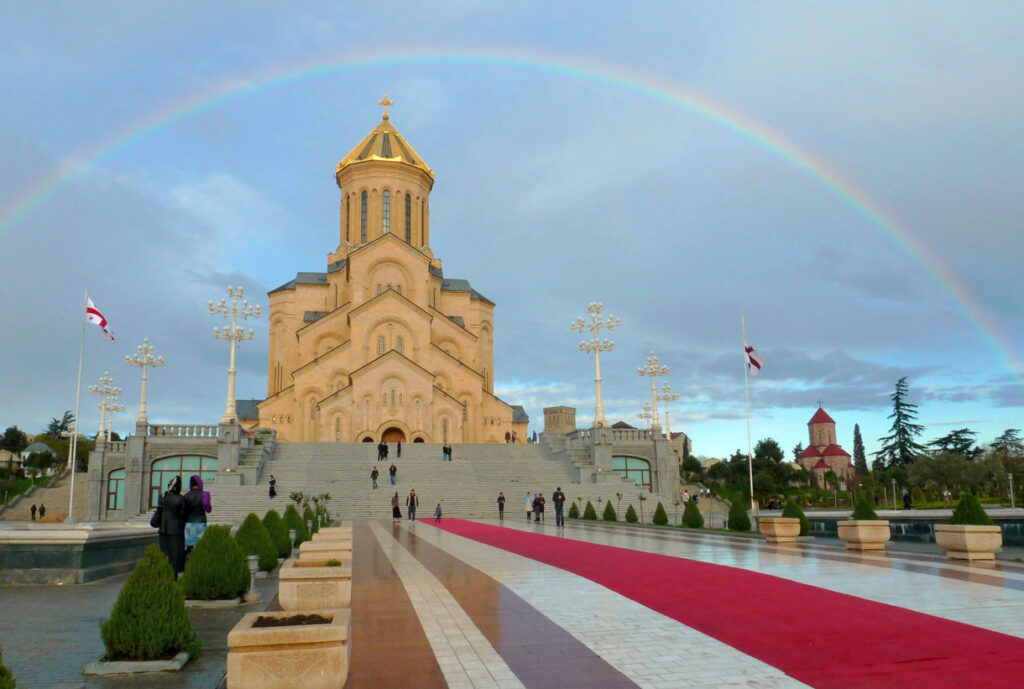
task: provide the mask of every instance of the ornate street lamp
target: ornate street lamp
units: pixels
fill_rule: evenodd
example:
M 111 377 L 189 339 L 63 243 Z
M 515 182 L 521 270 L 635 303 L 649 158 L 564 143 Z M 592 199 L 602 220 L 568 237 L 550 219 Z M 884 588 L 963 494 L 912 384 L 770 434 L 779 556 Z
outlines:
M 137 352 L 133 355 L 126 355 L 126 364 L 130 366 L 141 366 L 142 374 L 141 398 L 137 423 L 147 423 L 146 402 L 147 367 L 161 367 L 165 364 L 163 358 L 158 356 L 154 358 L 154 349 L 149 343 L 148 338 L 144 338 L 143 343 L 137 347 Z
M 661 386 L 661 394 L 657 395 L 656 399 L 661 400 L 665 402 L 665 408 L 666 424 L 665 428 L 666 434 L 666 439 L 671 443 L 672 439 L 671 437 L 669 415 L 669 403 L 679 399 L 679 395 L 671 392 L 670 386 L 666 383 Z
M 590 315 L 589 322 L 580 317 L 571 323 L 570 327 L 582 334 L 586 331 L 590 331 L 593 335 L 592 339 L 581 341 L 579 345 L 580 351 L 593 352 L 595 359 L 595 366 L 596 406 L 594 423 L 595 427 L 603 427 L 607 425 L 604 413 L 602 396 L 599 354 L 603 351 L 610 351 L 614 349 L 614 342 L 607 339 L 601 340 L 599 333 L 601 328 L 612 330 L 620 326 L 621 320 L 610 314 L 606 319 L 599 316 L 604 306 L 599 302 L 591 302 L 587 308 Z
M 638 369 L 638 375 L 651 377 L 652 383 L 652 404 L 654 416 L 651 427 L 652 431 L 656 431 L 660 429 L 660 424 L 658 418 L 658 407 L 657 403 L 658 399 L 656 384 L 657 377 L 667 375 L 669 371 L 668 367 L 660 364 L 658 357 L 652 351 L 647 358 L 647 365 Z
M 652 422 L 655 418 L 650 405 L 645 405 L 642 411 L 637 413 L 637 417 L 642 421 L 647 422 Z
M 260 305 L 251 305 L 245 300 L 239 305 L 238 301 L 244 297 L 244 291 L 242 287 L 233 288 L 229 286 L 227 289 L 228 297 L 220 300 L 216 305 L 210 300 L 209 305 L 209 311 L 211 315 L 221 314 L 231 319 L 231 325 L 220 328 L 214 327 L 214 337 L 218 339 L 227 339 L 230 343 L 230 358 L 228 391 L 225 412 L 221 423 L 230 423 L 238 420 L 235 408 L 235 381 L 236 371 L 235 364 L 236 346 L 239 341 L 246 340 L 252 340 L 254 336 L 252 328 L 246 333 L 244 329 L 237 326 L 237 319 L 260 318 Z M 231 300 L 229 305 L 227 298 Z
M 99 384 L 90 386 L 87 390 L 93 394 L 97 394 L 101 396 L 101 401 L 99 407 L 101 414 L 99 429 L 97 436 L 97 441 L 103 439 L 106 423 L 106 412 L 112 411 L 112 407 L 121 393 L 121 389 L 113 386 L 113 380 L 108 371 L 99 379 Z M 109 441 L 109 432 L 106 438 Z

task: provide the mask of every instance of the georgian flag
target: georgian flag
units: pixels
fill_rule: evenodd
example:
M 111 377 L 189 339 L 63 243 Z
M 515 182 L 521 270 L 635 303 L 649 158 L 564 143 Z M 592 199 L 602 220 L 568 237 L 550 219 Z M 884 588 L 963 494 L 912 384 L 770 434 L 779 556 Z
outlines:
M 745 358 L 749 373 L 753 377 L 757 376 L 764 363 L 763 359 L 747 342 L 745 338 L 744 339 Z
M 115 339 L 111 331 L 108 327 L 107 319 L 103 315 L 95 306 L 91 298 L 87 298 L 86 320 L 99 326 L 103 331 L 105 339 L 113 341 Z

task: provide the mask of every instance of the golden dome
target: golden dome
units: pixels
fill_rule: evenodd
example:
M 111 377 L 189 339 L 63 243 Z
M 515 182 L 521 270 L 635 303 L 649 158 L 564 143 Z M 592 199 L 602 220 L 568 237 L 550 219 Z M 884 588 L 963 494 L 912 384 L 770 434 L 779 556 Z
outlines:
M 409 165 L 424 171 L 433 180 L 433 173 L 431 169 L 391 123 L 390 123 L 386 109 L 382 121 L 355 147 L 339 163 L 336 170 L 336 176 L 347 166 L 370 160 L 392 161 Z

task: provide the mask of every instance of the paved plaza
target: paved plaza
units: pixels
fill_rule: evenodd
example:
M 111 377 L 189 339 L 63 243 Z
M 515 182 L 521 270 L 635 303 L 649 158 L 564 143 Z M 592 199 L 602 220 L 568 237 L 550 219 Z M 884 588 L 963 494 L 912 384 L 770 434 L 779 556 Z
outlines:
M 824 681 L 802 682 L 775 666 L 724 641 L 591 580 L 558 567 L 437 528 L 432 521 L 393 523 L 383 521 L 357 522 L 354 535 L 352 660 L 347 687 L 568 687 L 762 687 L 838 686 Z M 787 547 L 767 545 L 757 537 L 619 525 L 570 523 L 564 530 L 508 516 L 501 533 L 558 535 L 563 546 L 591 544 L 684 559 L 689 566 L 720 565 L 737 574 L 754 573 L 854 596 L 862 608 L 880 604 L 933 616 L 935 624 L 962 623 L 968 635 L 1004 634 L 1012 644 L 1024 636 L 1024 567 L 1009 550 L 993 565 L 948 562 L 934 546 L 894 544 L 886 555 L 849 554 L 838 544 L 821 538 Z M 204 655 L 182 672 L 115 680 L 83 677 L 80 668 L 103 653 L 97 624 L 109 611 L 125 578 L 121 577 L 82 586 L 0 588 L 0 605 L 4 621 L 0 634 L 6 661 L 23 687 L 223 687 L 227 631 L 243 613 L 267 605 L 266 601 L 235 610 L 189 610 L 204 644 Z M 800 600 L 779 600 L 780 625 L 792 626 L 830 614 L 828 609 L 807 609 Z M 856 653 L 850 638 L 808 639 L 808 644 L 828 644 Z M 259 581 L 264 600 L 272 603 L 276 578 Z M 908 663 L 927 679 L 932 657 Z M 724 626 L 742 629 L 764 620 L 729 619 Z M 896 686 L 881 676 L 852 686 Z M 900 645 L 899 630 L 879 630 L 880 637 Z M 721 590 L 721 597 L 742 598 L 744 590 Z M 699 582 L 678 581 L 680 589 Z

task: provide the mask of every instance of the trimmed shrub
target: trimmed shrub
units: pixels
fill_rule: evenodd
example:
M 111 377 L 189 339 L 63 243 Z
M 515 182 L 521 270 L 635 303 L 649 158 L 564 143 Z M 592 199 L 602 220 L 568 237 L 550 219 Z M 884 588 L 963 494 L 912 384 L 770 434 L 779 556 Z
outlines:
M 614 507 L 610 501 L 606 503 L 606 505 L 602 517 L 603 521 L 616 522 L 617 520 L 617 516 Z
M 590 501 L 588 501 L 585 507 L 583 515 L 583 520 L 597 520 L 597 516 L 596 511 Z
M 3 664 L 2 659 L 3 648 L 0 645 L 0 689 L 16 689 L 16 684 L 12 672 Z
M 659 500 L 652 518 L 652 523 L 656 525 L 667 525 L 669 520 L 663 504 Z
M 781 514 L 782 517 L 797 518 L 800 520 L 800 536 L 807 536 L 810 532 L 810 523 L 808 519 L 801 508 L 794 499 L 788 499 Z
M 293 528 L 296 532 L 295 546 L 297 547 L 301 543 L 309 540 L 310 538 L 302 518 L 297 509 L 294 505 L 288 505 L 283 516 L 283 521 L 287 532 Z
M 878 520 L 879 518 L 873 507 L 867 494 L 861 494 L 857 500 L 851 518 L 855 520 Z
M 683 525 L 690 528 L 703 528 L 704 524 L 704 520 L 695 501 L 691 500 L 687 502 L 682 519 Z
M 579 515 L 579 510 L 575 502 L 572 503 L 568 512 L 568 519 L 579 519 L 580 513 Z
M 247 590 L 249 582 L 249 570 L 242 550 L 230 535 L 230 527 L 222 525 L 210 525 L 196 544 L 187 560 L 184 572 L 180 580 L 180 584 L 188 599 L 209 600 L 233 599 Z
M 291 553 L 291 545 L 288 534 L 288 530 L 280 516 L 275 510 L 271 509 L 265 515 L 263 519 L 263 523 L 276 547 L 279 558 L 287 558 Z
M 971 525 L 993 525 L 994 523 L 985 511 L 976 497 L 970 493 L 963 492 L 953 512 L 949 524 Z
M 332 558 L 327 560 L 325 564 L 326 567 L 341 567 L 342 565 L 341 561 Z
M 242 550 L 244 555 L 257 555 L 259 559 L 259 568 L 264 571 L 272 571 L 277 565 L 277 549 L 265 527 L 255 513 L 250 513 L 239 528 L 235 536 L 236 541 Z
M 629 505 L 625 514 L 625 521 L 629 523 L 637 523 L 638 519 L 637 514 L 632 505 Z
M 751 523 L 744 503 L 746 498 L 733 501 L 728 514 L 727 526 L 729 530 L 747 532 L 751 530 Z
M 302 517 L 303 521 L 310 523 L 310 530 L 309 534 L 311 536 L 319 531 L 319 526 L 318 520 L 312 509 L 308 505 L 303 509 Z
M 182 590 L 177 584 L 169 561 L 156 545 L 150 545 L 120 591 L 109 618 L 101 622 L 101 636 L 106 649 L 105 660 L 148 660 L 170 658 L 183 650 L 196 657 L 202 645 L 194 633 L 187 615 Z
M 925 494 L 919 486 L 914 486 L 911 491 L 912 503 L 920 504 L 925 502 Z

